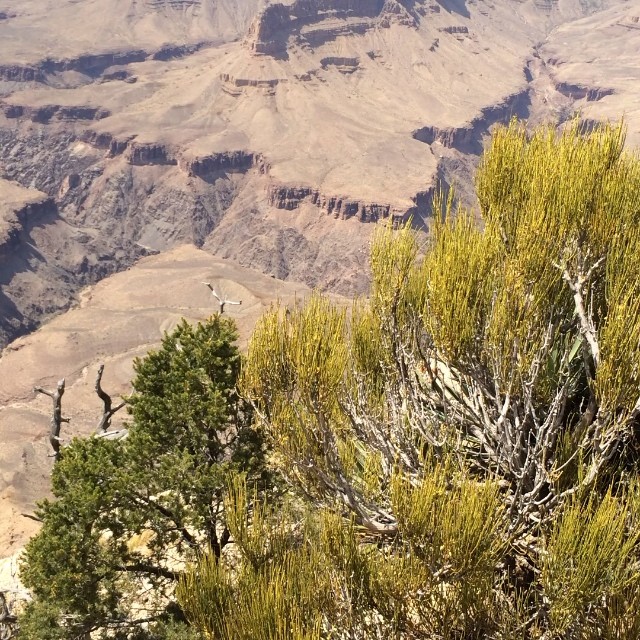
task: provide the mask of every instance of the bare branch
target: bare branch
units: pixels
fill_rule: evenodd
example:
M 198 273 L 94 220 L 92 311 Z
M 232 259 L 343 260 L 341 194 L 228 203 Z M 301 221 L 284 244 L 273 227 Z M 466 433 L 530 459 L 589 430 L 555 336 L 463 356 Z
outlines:
M 219 313 L 222 314 L 224 313 L 224 308 L 226 304 L 237 305 L 241 305 L 243 301 L 234 301 L 226 299 L 224 294 L 221 290 L 221 295 L 218 294 L 213 287 L 210 282 L 203 282 L 211 291 L 214 298 L 218 301 L 219 305 Z
M 65 379 L 63 378 L 57 382 L 57 388 L 55 392 L 48 391 L 40 387 L 35 387 L 34 392 L 46 395 L 52 399 L 53 405 L 52 417 L 50 424 L 50 431 L 49 440 L 54 453 L 53 454 L 55 462 L 59 461 L 61 454 L 60 433 L 62 422 L 67 423 L 71 420 L 62 416 L 61 400 L 65 390 Z
M 586 273 L 579 273 L 573 278 L 567 267 L 562 269 L 562 274 L 563 278 L 571 290 L 573 294 L 575 309 L 575 313 L 579 321 L 581 332 L 584 336 L 589 346 L 595 369 L 597 369 L 600 358 L 599 346 L 597 337 L 597 333 L 593 319 L 587 311 L 585 303 L 585 292 L 584 288 L 593 273 L 602 263 L 605 258 L 601 258 L 590 267 Z
M 37 516 L 33 514 L 24 513 L 24 512 L 20 514 L 24 517 L 35 521 L 41 523 L 43 522 L 43 520 Z
M 4 592 L 0 592 L 0 623 L 8 624 L 12 624 L 17 622 L 17 616 L 13 615 L 10 611 L 6 599 Z
M 104 364 L 100 364 L 98 369 L 95 386 L 95 390 L 100 399 L 102 400 L 104 405 L 102 417 L 101 417 L 96 430 L 97 434 L 102 434 L 106 433 L 111 424 L 111 419 L 114 414 L 123 407 L 124 407 L 127 402 L 123 401 L 113 408 L 111 396 L 104 391 L 101 385 L 101 382 L 104 370 Z

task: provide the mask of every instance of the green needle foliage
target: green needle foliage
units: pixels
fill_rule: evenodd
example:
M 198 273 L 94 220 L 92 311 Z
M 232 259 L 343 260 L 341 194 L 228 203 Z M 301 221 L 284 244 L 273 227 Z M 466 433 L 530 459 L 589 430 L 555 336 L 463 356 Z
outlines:
M 241 472 L 263 487 L 268 479 L 264 470 L 262 440 L 252 426 L 252 411 L 238 396 L 235 383 L 240 369 L 240 355 L 235 344 L 237 335 L 232 321 L 217 315 L 194 327 L 183 321 L 172 333 L 165 335 L 160 348 L 135 362 L 134 392 L 128 400 L 132 419 L 126 439 L 114 440 L 102 437 L 73 440 L 53 470 L 52 484 L 55 500 L 45 500 L 39 508 L 44 527 L 27 545 L 21 572 L 22 580 L 36 597 L 21 619 L 21 638 L 84 638 L 85 633 L 94 632 L 93 638 L 191 638 L 191 633 L 185 626 L 172 628 L 165 623 L 183 619 L 173 593 L 187 562 L 207 549 L 218 556 L 231 538 L 224 513 L 224 489 L 229 475 Z

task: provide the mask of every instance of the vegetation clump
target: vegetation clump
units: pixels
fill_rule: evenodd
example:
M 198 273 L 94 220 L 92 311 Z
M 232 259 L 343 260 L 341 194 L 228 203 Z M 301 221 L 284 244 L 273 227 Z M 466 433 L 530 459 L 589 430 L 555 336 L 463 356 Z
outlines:
M 44 527 L 27 545 L 20 577 L 35 597 L 21 620 L 21 638 L 79 638 L 92 631 L 105 638 L 165 638 L 169 622 L 184 620 L 173 594 L 186 563 L 206 549 L 218 557 L 230 539 L 223 503 L 227 475 L 240 471 L 264 486 L 263 445 L 252 425 L 251 409 L 237 394 L 236 381 L 240 368 L 240 355 L 235 344 L 237 336 L 233 322 L 217 314 L 204 323 L 193 327 L 184 321 L 163 339 L 161 347 L 135 362 L 134 393 L 127 399 L 133 419 L 125 439 L 98 437 L 76 439 L 62 450 L 51 479 L 55 501 L 44 501 L 39 509 Z
M 269 311 L 257 324 L 239 380 L 240 394 L 250 404 L 258 432 L 246 431 L 236 420 L 250 416 L 235 392 L 236 352 L 225 344 L 225 352 L 167 337 L 160 358 L 139 366 L 129 442 L 79 441 L 65 451 L 53 477 L 58 502 L 44 504 L 44 530 L 29 546 L 23 575 L 38 596 L 33 611 L 53 616 L 59 629 L 95 629 L 85 621 L 121 619 L 127 569 L 153 562 L 162 572 L 144 577 L 156 589 L 170 579 L 179 610 L 191 626 L 180 630 L 208 640 L 365 639 L 636 640 L 640 635 L 640 482 L 638 476 L 640 392 L 640 160 L 624 150 L 624 126 L 605 125 L 585 134 L 576 123 L 559 134 L 547 127 L 530 134 L 514 122 L 496 131 L 479 167 L 477 189 L 482 225 L 470 211 L 455 209 L 452 198 L 438 200 L 430 243 L 423 249 L 411 229 L 379 228 L 371 245 L 371 297 L 348 310 L 317 294 L 293 309 Z M 270 462 L 290 488 L 283 498 L 260 490 L 258 433 L 264 433 L 270 446 Z M 143 530 L 154 531 L 144 558 L 131 551 L 127 540 Z M 216 433 L 247 434 L 247 450 L 241 438 L 216 445 Z M 197 553 L 182 553 L 179 576 L 166 553 L 197 548 Z M 211 371 L 198 365 L 213 354 L 218 354 Z M 60 567 L 72 547 L 75 559 Z
M 287 600 L 306 624 L 271 637 L 430 638 L 637 638 L 640 631 L 637 456 L 640 396 L 640 161 L 624 151 L 624 127 L 605 125 L 583 136 L 577 123 L 559 135 L 549 127 L 529 134 L 515 121 L 496 132 L 478 170 L 477 187 L 482 227 L 469 211 L 455 210 L 451 198 L 440 202 L 442 216 L 435 217 L 431 242 L 422 255 L 412 230 L 379 229 L 371 246 L 372 291 L 368 303 L 357 302 L 350 313 L 318 295 L 292 311 L 274 310 L 261 318 L 250 345 L 242 386 L 273 446 L 276 464 L 309 510 L 304 530 L 283 553 L 256 572 L 246 557 L 238 582 L 216 569 L 241 596 L 263 590 L 267 574 L 276 598 L 284 567 L 320 563 L 307 582 L 293 579 Z M 187 612 L 211 638 L 253 637 L 213 626 L 202 623 L 193 600 L 198 589 L 189 581 L 182 596 Z M 313 606 L 313 593 L 333 595 L 331 606 Z M 261 623 L 251 617 L 255 634 Z

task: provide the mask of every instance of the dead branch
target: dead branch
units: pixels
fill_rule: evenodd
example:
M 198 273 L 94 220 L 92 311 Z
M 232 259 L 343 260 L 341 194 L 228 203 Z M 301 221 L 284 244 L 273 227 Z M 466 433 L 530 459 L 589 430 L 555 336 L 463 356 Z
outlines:
M 95 390 L 100 399 L 103 401 L 103 413 L 98 424 L 96 431 L 99 434 L 105 434 L 110 426 L 112 416 L 120 409 L 125 406 L 126 402 L 124 400 L 114 407 L 113 408 L 111 396 L 104 391 L 101 385 L 101 382 L 104 370 L 104 364 L 100 364 L 97 374 L 95 386 Z
M 60 440 L 60 432 L 62 423 L 68 423 L 71 419 L 62 417 L 61 400 L 65 390 L 65 379 L 63 378 L 57 382 L 57 388 L 55 392 L 48 391 L 40 387 L 35 387 L 33 392 L 43 394 L 49 396 L 52 400 L 53 404 L 52 419 L 51 417 L 49 440 L 54 453 L 53 455 L 55 462 L 59 462 L 61 449 Z
M 210 290 L 214 298 L 218 301 L 219 307 L 219 312 L 221 316 L 224 312 L 224 308 L 226 304 L 237 305 L 241 305 L 243 301 L 234 301 L 226 299 L 225 293 L 221 290 L 220 296 L 209 282 L 203 282 Z
M 17 617 L 11 614 L 6 600 L 5 594 L 2 592 L 0 592 L 0 622 L 7 623 L 13 623 L 17 622 Z
M 572 292 L 574 300 L 575 310 L 575 314 L 579 321 L 581 332 L 587 342 L 593 362 L 594 369 L 597 369 L 600 358 L 600 350 L 598 342 L 596 329 L 592 314 L 587 312 L 587 305 L 585 304 L 586 292 L 586 288 L 593 273 L 597 269 L 602 265 L 604 258 L 599 258 L 585 273 L 584 269 L 579 269 L 577 274 L 572 274 L 567 267 L 561 269 L 563 278 Z M 591 376 L 594 377 L 594 373 L 590 372 Z
M 33 514 L 26 513 L 22 512 L 24 513 L 19 514 L 26 518 L 33 520 L 37 522 L 42 523 L 43 521 L 41 518 Z

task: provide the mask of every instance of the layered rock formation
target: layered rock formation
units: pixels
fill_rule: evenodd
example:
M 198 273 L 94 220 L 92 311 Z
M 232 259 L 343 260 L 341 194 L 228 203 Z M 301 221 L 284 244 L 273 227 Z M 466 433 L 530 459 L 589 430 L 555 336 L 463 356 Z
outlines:
M 106 3 L 98 37 L 89 2 L 62 0 L 45 12 L 39 0 L 26 0 L 18 15 L 0 2 L 0 165 L 0 176 L 43 192 L 50 199 L 51 221 L 38 227 L 42 244 L 45 229 L 56 231 L 67 249 L 45 253 L 47 267 L 65 274 L 64 296 L 71 305 L 76 287 L 132 263 L 143 251 L 163 251 L 185 241 L 270 273 L 352 293 L 366 290 L 367 277 L 363 259 L 369 230 L 360 223 L 388 220 L 398 223 L 409 218 L 428 230 L 432 193 L 437 181 L 465 183 L 457 191 L 472 203 L 469 175 L 491 127 L 514 116 L 562 122 L 577 108 L 604 106 L 621 92 L 618 84 L 571 76 L 571 70 L 547 34 L 559 34 L 586 10 L 579 0 L 519 3 L 448 0 L 271 0 L 259 9 L 257 0 L 156 0 L 142 3 L 126 0 L 118 11 Z M 634 16 L 618 6 L 607 26 L 634 34 Z M 45 316 L 35 310 L 14 323 L 22 331 Z M 348 226 L 351 242 L 341 241 Z
M 349 33 L 361 34 L 380 25 L 388 27 L 390 23 L 389 16 L 403 16 L 408 14 L 397 0 L 294 0 L 288 3 L 276 3 L 269 5 L 261 11 L 250 28 L 247 38 L 248 45 L 253 52 L 277 57 L 285 55 L 290 38 L 295 38 L 299 44 L 317 47 L 326 42 Z

